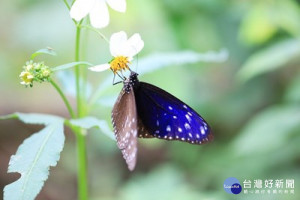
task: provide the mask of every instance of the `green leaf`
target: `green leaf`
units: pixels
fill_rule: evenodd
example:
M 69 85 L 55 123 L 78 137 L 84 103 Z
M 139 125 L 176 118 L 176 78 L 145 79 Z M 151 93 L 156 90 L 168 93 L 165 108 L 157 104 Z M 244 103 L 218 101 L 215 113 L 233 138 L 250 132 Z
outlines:
M 137 199 L 150 200 L 154 199 L 163 200 L 180 200 L 185 199 L 189 200 L 210 199 L 220 199 L 215 196 L 215 194 L 209 198 L 208 195 L 203 195 L 203 192 L 195 190 L 193 186 L 184 178 L 185 175 L 183 170 L 180 170 L 170 165 L 165 165 L 157 167 L 150 172 L 145 175 L 136 176 L 129 180 L 126 185 L 119 190 L 121 197 L 122 195 L 122 200 L 128 200 Z M 152 192 L 154 191 L 160 191 L 158 192 Z
M 288 62 L 296 58 L 299 58 L 300 54 L 300 40 L 292 39 L 288 39 L 290 40 L 285 40 L 272 45 L 266 49 L 260 51 L 249 57 L 241 68 L 237 75 L 238 81 L 246 81 L 252 78 L 261 74 L 269 72 L 277 69 L 281 67 L 287 66 Z
M 94 117 L 89 116 L 87 117 L 86 117 L 78 119 L 72 119 L 68 121 L 73 125 L 78 126 L 85 129 L 89 129 L 93 127 L 97 127 L 100 128 L 101 131 L 110 138 L 114 140 L 116 140 L 114 134 L 109 127 L 106 121 L 102 120 L 100 120 Z
M 63 119 L 58 117 L 36 114 L 25 114 L 17 113 L 10 116 L 19 117 L 23 121 L 27 123 L 35 123 L 33 122 L 47 124 L 45 128 L 26 139 L 19 147 L 16 154 L 11 157 L 9 164 L 8 172 L 12 173 L 16 172 L 21 174 L 21 177 L 16 181 L 4 187 L 4 200 L 24 200 L 22 199 L 33 200 L 37 196 L 48 177 L 49 173 L 49 168 L 56 165 L 60 157 L 60 153 L 63 149 L 65 137 L 63 130 Z M 44 119 L 39 119 L 40 116 Z
M 285 144 L 295 129 L 299 128 L 300 122 L 300 106 L 275 106 L 266 110 L 254 117 L 246 126 L 241 132 L 239 136 L 233 143 L 234 152 L 240 155 L 250 154 L 254 155 L 257 153 L 261 154 L 267 152 L 271 152 L 275 149 L 279 148 L 281 144 Z
M 31 55 L 31 60 L 32 60 L 37 56 L 41 54 L 46 54 L 54 56 L 56 56 L 56 53 L 53 49 L 49 48 L 44 48 L 46 49 L 41 49 L 37 51 Z
M 144 58 L 138 59 L 138 74 L 141 75 L 153 72 L 160 69 L 170 66 L 178 65 L 191 64 L 201 62 L 224 62 L 228 57 L 228 51 L 223 49 L 219 52 L 215 52 L 211 51 L 204 53 L 200 53 L 192 51 L 169 52 L 167 53 L 155 53 L 148 56 Z M 94 94 L 91 98 L 91 104 L 93 104 L 98 100 L 102 93 L 105 90 L 112 85 L 113 75 L 111 75 L 106 78 L 94 93 Z
M 291 82 L 288 86 L 287 90 L 284 96 L 284 100 L 286 100 L 288 102 L 292 103 L 296 103 L 300 104 L 300 72 Z
M 171 52 L 165 53 L 155 53 L 139 60 L 138 61 L 138 72 L 140 75 L 148 73 L 150 73 L 159 69 L 170 66 L 177 65 L 191 64 L 201 62 L 217 62 L 217 63 L 226 61 L 228 57 L 228 52 L 224 49 L 219 52 L 210 51 L 205 53 L 200 53 L 192 51 Z
M 74 67 L 78 65 L 87 65 L 91 66 L 94 65 L 88 62 L 82 61 L 78 61 L 80 62 L 73 62 L 62 65 L 61 65 L 51 68 L 52 71 L 64 70 Z
M 55 123 L 58 121 L 63 121 L 64 119 L 60 117 L 51 115 L 34 113 L 19 113 L 17 112 L 12 114 L 4 116 L 0 116 L 0 120 L 7 119 L 18 119 L 25 123 L 32 124 L 42 124 L 46 125 L 50 124 Z

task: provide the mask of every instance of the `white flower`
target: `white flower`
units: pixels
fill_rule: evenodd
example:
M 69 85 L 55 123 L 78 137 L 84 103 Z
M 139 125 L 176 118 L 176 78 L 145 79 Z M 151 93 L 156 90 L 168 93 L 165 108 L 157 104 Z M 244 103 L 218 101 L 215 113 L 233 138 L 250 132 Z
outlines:
M 115 33 L 111 36 L 110 41 L 110 52 L 113 57 L 113 59 L 108 63 L 99 65 L 89 68 L 92 71 L 96 71 L 98 72 L 106 70 L 110 68 L 115 74 L 118 71 L 129 69 L 129 66 L 128 66 L 133 59 L 133 55 L 134 56 L 140 52 L 144 46 L 144 43 L 139 34 L 136 33 L 128 39 L 127 40 L 127 35 L 124 31 L 120 31 L 122 32 Z
M 120 12 L 125 12 L 126 10 L 126 0 L 76 0 L 74 4 L 72 6 L 70 12 L 70 16 L 77 21 L 79 21 L 83 18 L 89 14 L 90 16 L 90 21 L 92 26 L 96 28 L 102 28 L 108 25 L 109 23 L 109 17 L 108 8 L 106 4 L 106 3 L 113 9 Z

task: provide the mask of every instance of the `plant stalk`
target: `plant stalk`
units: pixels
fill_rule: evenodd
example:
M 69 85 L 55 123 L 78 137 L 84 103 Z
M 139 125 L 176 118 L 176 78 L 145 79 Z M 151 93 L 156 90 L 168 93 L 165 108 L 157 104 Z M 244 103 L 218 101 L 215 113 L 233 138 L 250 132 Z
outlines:
M 75 133 L 76 137 L 77 147 L 77 167 L 78 189 L 78 199 L 81 200 L 88 200 L 88 190 L 87 169 L 87 162 L 86 143 L 86 139 L 82 129 L 79 128 L 74 130 L 78 133 Z M 80 118 L 84 116 L 83 109 L 84 104 L 83 103 L 83 94 L 81 91 L 81 75 L 80 66 L 76 66 L 75 69 L 76 90 L 77 108 L 77 117 Z M 79 25 L 77 25 L 76 30 L 75 52 L 75 62 L 79 61 L 80 57 L 80 34 L 81 30 Z
M 64 94 L 58 85 L 51 79 L 50 82 L 52 85 L 57 91 L 61 97 L 65 104 L 71 117 L 71 118 L 75 118 L 75 115 L 73 110 L 69 102 Z

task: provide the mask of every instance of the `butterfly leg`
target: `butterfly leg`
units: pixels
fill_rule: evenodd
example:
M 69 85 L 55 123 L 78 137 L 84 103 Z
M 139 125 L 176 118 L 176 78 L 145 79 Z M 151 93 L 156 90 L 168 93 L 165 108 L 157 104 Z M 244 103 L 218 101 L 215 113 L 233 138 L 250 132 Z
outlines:
M 120 72 L 123 77 L 122 79 L 125 80 L 126 78 L 123 74 L 121 70 Z
M 113 81 L 112 84 L 115 85 L 120 83 L 123 82 L 124 78 L 122 77 L 117 73 L 114 73 Z M 115 80 L 116 74 L 123 80 L 121 81 L 115 82 Z

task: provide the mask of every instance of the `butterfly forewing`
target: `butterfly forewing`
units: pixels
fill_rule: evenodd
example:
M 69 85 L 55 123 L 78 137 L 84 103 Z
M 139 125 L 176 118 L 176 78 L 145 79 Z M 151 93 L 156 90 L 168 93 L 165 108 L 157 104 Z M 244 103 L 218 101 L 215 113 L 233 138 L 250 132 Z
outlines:
M 137 126 L 138 120 L 136 108 L 135 98 L 133 89 L 131 85 L 124 86 L 113 108 L 112 113 L 112 121 L 114 130 L 116 137 L 118 147 L 121 149 L 124 158 L 130 170 L 134 169 L 136 163 L 137 145 Z
M 143 123 L 141 118 L 139 116 L 138 121 L 138 137 L 145 138 L 153 138 L 152 134 L 150 133 Z
M 176 140 L 185 141 L 194 144 L 201 144 L 209 141 L 213 139 L 212 133 L 210 128 L 206 121 L 195 111 L 187 105 L 172 95 L 161 89 L 153 85 L 144 82 L 140 82 L 139 87 L 135 90 L 135 94 L 137 106 L 138 114 L 143 124 L 151 135 L 158 138 L 170 140 Z M 139 137 L 143 137 L 143 134 L 139 133 Z

